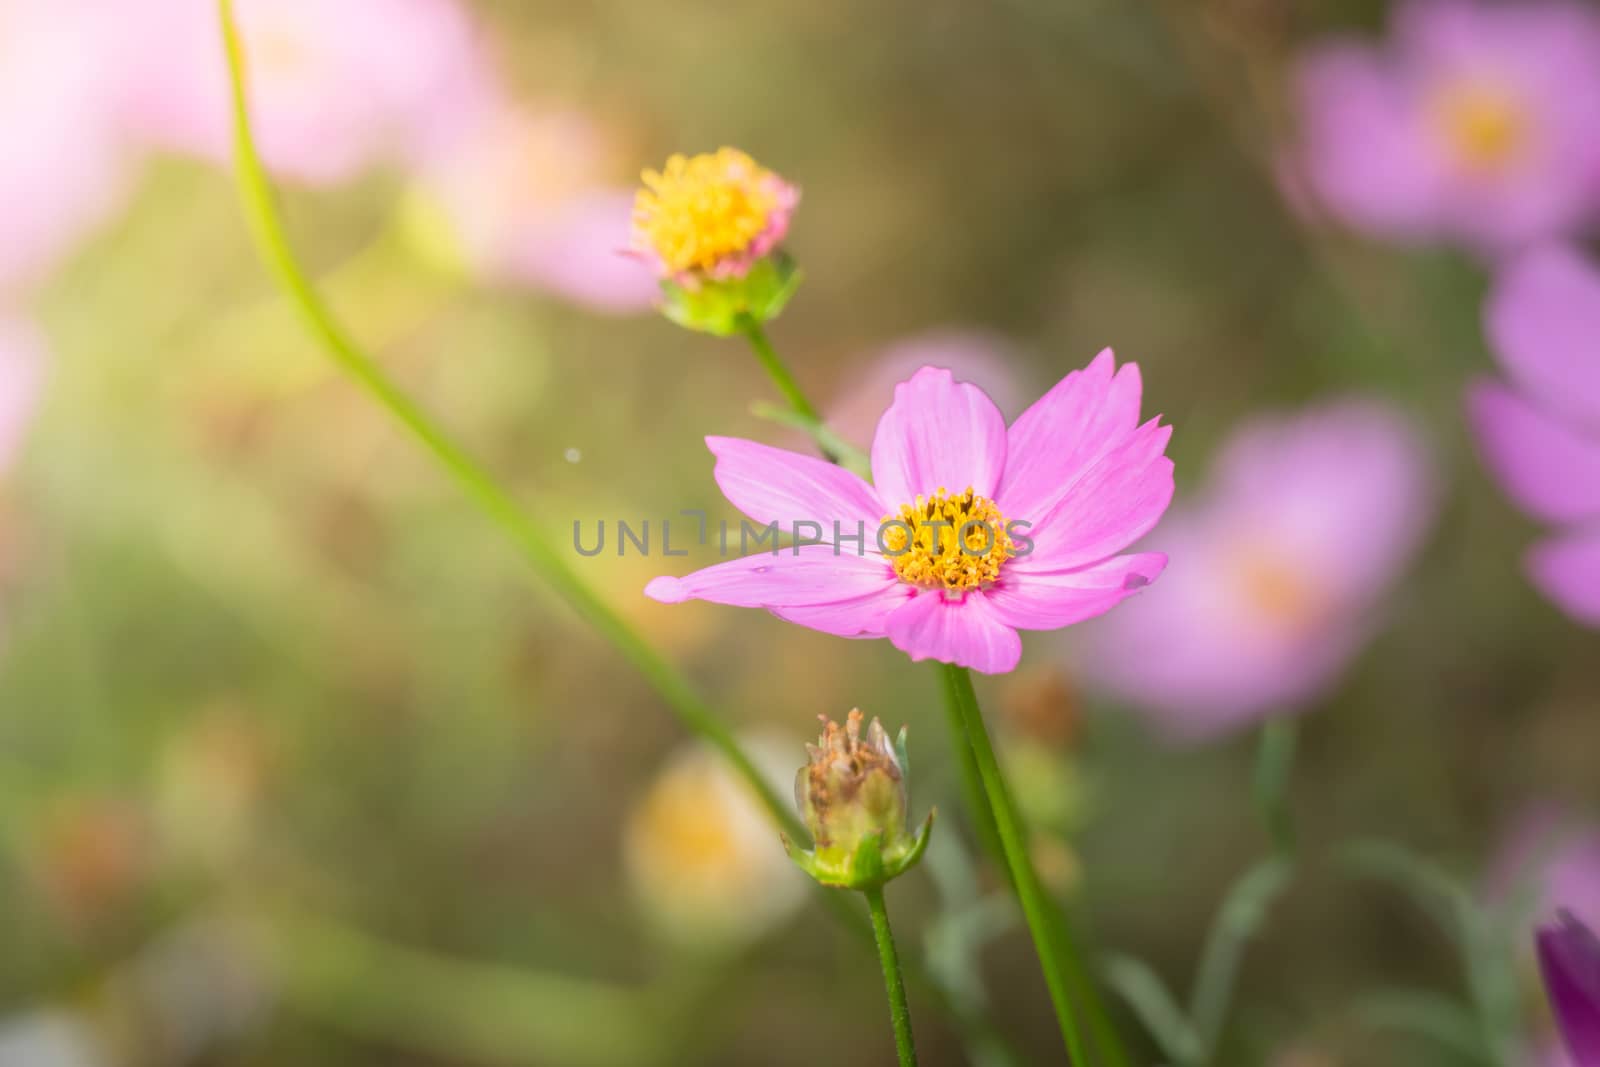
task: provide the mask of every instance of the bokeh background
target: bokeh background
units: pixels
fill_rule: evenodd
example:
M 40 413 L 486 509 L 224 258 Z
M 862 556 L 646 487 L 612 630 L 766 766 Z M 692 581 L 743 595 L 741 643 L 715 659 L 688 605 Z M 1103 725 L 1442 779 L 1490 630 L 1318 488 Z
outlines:
M 180 125 L 152 123 L 137 78 L 182 67 L 186 34 L 211 42 L 208 6 L 139 0 L 108 16 L 10 0 L 20 25 L 0 53 L 68 56 L 66 68 L 132 69 L 93 120 L 65 105 L 35 126 L 111 147 L 58 159 L 45 186 L 19 184 L 0 212 L 24 221 L 83 167 L 112 179 L 47 258 L 7 274 L 7 315 L 36 331 L 11 388 L 20 436 L 0 494 L 0 1060 L 4 1067 L 155 1065 L 870 1065 L 892 1058 L 876 963 L 836 924 L 731 786 L 616 653 L 547 592 L 444 475 L 311 344 L 255 257 L 228 168 Z M 1108 344 L 1143 368 L 1146 410 L 1173 424 L 1180 501 L 1203 494 L 1213 458 L 1245 421 L 1355 393 L 1393 406 L 1424 441 L 1438 491 L 1420 545 L 1372 605 L 1370 634 L 1330 681 L 1282 710 L 1302 713 L 1290 797 L 1302 858 L 1249 950 L 1218 1064 L 1445 1066 L 1487 1061 L 1394 1021 L 1399 986 L 1470 1002 L 1458 940 L 1409 882 L 1344 862 L 1351 841 L 1381 839 L 1438 865 L 1470 895 L 1486 894 L 1531 810 L 1593 815 L 1600 802 L 1600 667 L 1594 635 L 1531 588 L 1518 561 L 1537 533 L 1483 471 L 1463 411 L 1467 382 L 1495 371 L 1479 312 L 1492 272 L 1480 251 L 1365 236 L 1291 205 L 1279 163 L 1294 130 L 1293 56 L 1330 33 L 1384 34 L 1384 4 L 1219 0 L 670 4 L 478 1 L 456 5 L 475 36 L 473 63 L 535 128 L 504 177 L 472 175 L 469 148 L 445 135 L 427 159 L 374 151 L 334 176 L 281 164 L 283 204 L 297 247 L 355 336 L 509 485 L 566 551 L 573 522 L 660 520 L 688 507 L 736 519 L 711 480 L 706 433 L 808 445 L 750 410 L 779 397 L 738 343 L 686 332 L 617 295 L 639 279 L 571 281 L 558 269 L 626 241 L 626 208 L 522 270 L 471 246 L 513 227 L 490 209 L 532 212 L 546 237 L 574 198 L 619 196 L 668 153 L 737 145 L 804 188 L 788 245 L 807 281 L 771 334 L 807 390 L 859 436 L 908 366 L 953 361 L 1012 412 Z M 1269 845 L 1251 806 L 1252 729 L 1177 745 L 1080 670 L 1090 627 L 1028 638 L 1022 670 L 979 688 L 1038 836 L 1038 860 L 1091 945 L 1142 959 L 1176 989 L 1186 989 L 1221 898 Z M 904 950 L 987 992 L 990 1013 L 1023 1064 L 1059 1062 L 1059 1045 L 1030 944 L 963 822 L 935 673 L 878 642 L 843 642 L 746 611 L 645 601 L 646 580 L 702 563 L 608 552 L 573 566 L 693 677 L 786 783 L 818 716 L 859 707 L 912 730 L 914 810 L 942 809 L 935 856 L 890 891 Z M 979 1062 L 928 996 L 912 995 L 925 1064 Z M 1503 953 L 1520 1038 L 1538 1046 L 1547 1028 L 1526 953 Z M 400 64 L 423 64 L 389 22 L 324 30 Z M 0 78 L 0 114 L 31 114 L 76 91 Z M 50 134 L 0 137 L 0 170 L 41 163 Z M 1134 1013 L 1108 992 L 1140 1064 L 1161 1061 Z M 449 213 L 453 164 L 468 170 L 461 202 L 491 212 L 471 223 Z M 168 93 L 211 109 L 203 78 Z M 353 22 L 384 5 L 323 0 Z M 308 157 L 351 147 L 337 127 Z

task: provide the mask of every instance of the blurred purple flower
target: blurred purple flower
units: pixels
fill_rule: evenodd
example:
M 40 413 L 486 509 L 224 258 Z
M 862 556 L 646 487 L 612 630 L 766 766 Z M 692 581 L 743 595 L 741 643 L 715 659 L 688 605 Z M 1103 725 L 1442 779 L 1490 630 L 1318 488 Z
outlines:
M 1485 3 L 1480 0 L 1411 0 L 1396 11 L 1391 38 L 1382 48 L 1346 40 L 1320 45 L 1303 58 L 1297 77 L 1302 140 L 1292 159 L 1290 193 L 1309 192 L 1313 201 L 1358 228 L 1389 237 L 1412 240 L 1453 239 L 1490 251 L 1572 231 L 1594 220 L 1600 205 L 1600 13 L 1574 0 L 1537 0 L 1520 4 Z
M 534 116 L 490 96 L 452 135 L 437 137 L 419 164 L 416 191 L 426 214 L 439 216 L 446 229 L 444 255 L 465 260 L 469 270 L 491 279 L 538 288 L 595 310 L 621 314 L 651 308 L 661 294 L 652 269 L 626 250 L 632 240 L 633 190 L 603 183 L 607 153 L 602 132 L 586 117 L 568 111 Z
M 1406 417 L 1377 402 L 1349 400 L 1290 417 L 1259 419 L 1243 427 L 1224 448 L 1205 496 L 1178 509 L 1163 525 L 1158 545 L 1182 565 L 1174 567 L 1157 589 L 1091 629 L 1081 667 L 1085 679 L 1133 703 L 1170 739 L 1202 740 L 1305 705 L 1329 688 L 1373 632 L 1381 598 L 1416 551 L 1435 511 L 1435 480 L 1426 447 Z
M 1161 553 L 1117 554 L 1156 525 L 1173 495 L 1173 463 L 1164 454 L 1171 430 L 1153 419 L 1140 423 L 1141 380 L 1136 364 L 1117 369 L 1108 349 L 1087 368 L 1070 373 L 1007 428 L 1004 417 L 984 391 L 942 369 L 924 367 L 896 388 L 893 402 L 879 422 L 871 450 L 872 484 L 825 461 L 743 440 L 710 437 L 718 485 L 733 504 L 759 523 L 815 522 L 823 542 L 731 560 L 680 578 L 660 576 L 646 586 L 646 596 L 670 604 L 695 599 L 765 609 L 790 622 L 845 637 L 886 637 L 915 661 L 933 659 L 995 674 L 1013 670 L 1021 655 L 1020 629 L 1052 631 L 1102 614 L 1154 581 L 1167 562 Z M 865 539 L 847 550 L 840 533 Z
M 10 289 L 38 279 L 114 209 L 127 185 L 127 167 L 118 138 L 117 111 L 124 85 L 126 51 L 114 29 L 119 15 L 106 0 L 0 0 L 0 288 Z
M 1590 929 L 1570 913 L 1562 911 L 1555 922 L 1541 927 L 1537 939 L 1540 964 L 1555 1017 L 1576 1067 L 1600 1067 L 1600 941 Z
M 1525 562 L 1530 579 L 1546 596 L 1578 621 L 1600 627 L 1600 357 L 1600 270 L 1570 249 L 1554 246 L 1531 250 L 1510 263 L 1497 279 L 1486 306 L 1486 328 L 1491 346 L 1512 383 L 1481 381 L 1469 388 L 1468 413 L 1486 463 L 1510 496 L 1524 511 L 1561 529 L 1530 550 Z
M 403 159 L 426 145 L 466 102 L 483 90 L 483 64 L 475 34 L 462 9 L 449 0 L 236 0 L 236 15 L 247 59 L 252 118 L 264 161 L 272 171 L 310 184 L 325 185 L 347 180 L 375 164 Z M 150 10 L 140 14 L 138 50 L 145 60 L 127 95 L 132 128 L 164 147 L 221 162 L 229 156 L 233 126 L 229 85 L 216 0 L 145 0 Z

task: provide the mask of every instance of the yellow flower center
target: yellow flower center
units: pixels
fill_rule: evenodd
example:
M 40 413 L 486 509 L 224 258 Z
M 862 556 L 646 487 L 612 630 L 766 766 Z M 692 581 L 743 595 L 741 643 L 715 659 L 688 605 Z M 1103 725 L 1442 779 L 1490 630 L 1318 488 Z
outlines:
M 964 493 L 952 496 L 943 488 L 927 499 L 923 495 L 882 520 L 881 542 L 900 580 L 916 585 L 951 590 L 971 590 L 994 582 L 1014 549 L 1005 520 L 991 500 L 978 495 L 969 487 Z
M 633 818 L 635 845 L 648 860 L 651 875 L 667 889 L 699 891 L 705 885 L 746 883 L 751 859 L 728 811 L 730 805 L 725 784 L 704 767 L 679 769 L 657 783 Z
M 673 272 L 709 271 L 726 258 L 742 253 L 767 229 L 772 212 L 778 207 L 780 180 L 742 151 L 725 147 L 715 153 L 692 156 L 672 155 L 662 171 L 646 170 L 641 177 L 645 187 L 637 193 L 633 217 L 637 237 Z
M 1268 555 L 1259 555 L 1239 560 L 1237 574 L 1245 600 L 1257 614 L 1276 630 L 1298 630 L 1314 623 L 1328 606 L 1325 592 L 1301 570 Z
M 1530 133 L 1527 113 L 1513 94 L 1493 86 L 1470 85 L 1453 88 L 1440 96 L 1435 107 L 1435 119 L 1441 132 L 1460 162 L 1469 170 L 1479 174 L 1503 171 L 1525 153 Z

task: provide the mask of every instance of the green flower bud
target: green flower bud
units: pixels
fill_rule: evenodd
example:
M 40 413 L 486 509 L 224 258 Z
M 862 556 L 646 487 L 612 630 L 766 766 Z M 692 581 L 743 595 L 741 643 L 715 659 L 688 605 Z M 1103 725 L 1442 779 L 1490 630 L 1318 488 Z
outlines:
M 811 851 L 797 851 L 784 841 L 796 863 L 821 884 L 860 890 L 877 887 L 911 869 L 925 850 L 933 819 L 933 812 L 914 835 L 908 830 L 905 731 L 892 744 L 877 718 L 862 732 L 863 713 L 852 709 L 844 726 L 824 719 L 824 730 L 817 745 L 808 745 L 809 762 L 796 773 L 796 803 L 814 839 Z

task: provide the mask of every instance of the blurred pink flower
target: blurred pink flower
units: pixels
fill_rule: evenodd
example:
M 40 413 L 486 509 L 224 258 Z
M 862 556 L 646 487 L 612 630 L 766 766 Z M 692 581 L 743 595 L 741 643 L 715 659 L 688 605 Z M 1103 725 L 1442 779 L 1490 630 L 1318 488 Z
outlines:
M 438 138 L 418 167 L 417 191 L 428 211 L 439 214 L 449 230 L 448 239 L 473 272 L 496 280 L 532 286 L 601 312 L 626 313 L 651 307 L 661 292 L 652 270 L 626 251 L 630 242 L 633 193 L 629 188 L 603 184 L 607 155 L 601 132 L 583 116 L 569 112 L 535 116 L 497 101 L 488 102 L 452 135 Z
M 255 132 L 266 165 L 278 174 L 324 186 L 346 180 L 375 165 L 406 157 L 426 146 L 464 105 L 483 89 L 482 57 L 466 14 L 450 0 L 236 0 L 235 9 L 245 51 Z M 142 66 L 129 92 L 130 124 L 159 145 L 220 162 L 228 157 L 232 134 L 230 92 L 215 0 L 146 0 L 150 9 L 140 18 Z
M 13 320 L 0 320 L 0 472 L 4 471 L 14 459 L 32 419 L 43 383 L 45 364 L 45 344 L 32 328 Z
M 1182 507 L 1162 527 L 1159 546 L 1184 563 L 1167 577 L 1160 589 L 1090 630 L 1081 668 L 1086 680 L 1131 702 L 1165 735 L 1176 741 L 1202 740 L 1303 706 L 1329 688 L 1374 631 L 1378 603 L 1417 549 L 1434 513 L 1436 487 L 1426 448 L 1406 417 L 1377 402 L 1345 400 L 1294 416 L 1258 419 L 1239 430 L 1221 452 L 1205 496 Z
M 872 360 L 844 394 L 826 408 L 825 422 L 841 438 L 856 445 L 870 440 L 878 421 L 892 400 L 895 385 L 923 366 L 945 367 L 962 380 L 980 386 L 1009 420 L 1022 409 L 1025 397 L 1013 367 L 1015 356 L 1004 338 L 978 331 L 938 330 L 902 339 L 885 348 Z
M 127 184 L 127 170 L 117 137 L 116 110 L 124 84 L 124 52 L 116 32 L 117 14 L 105 0 L 0 0 L 0 288 L 13 288 L 38 279 L 113 210 Z
M 1600 206 L 1600 13 L 1573 0 L 1536 0 L 1520 4 L 1487 3 L 1480 0 L 1410 0 L 1397 10 L 1390 41 L 1382 48 L 1344 41 L 1322 45 L 1304 57 L 1299 70 L 1300 145 L 1290 190 L 1307 190 L 1318 204 L 1354 226 L 1388 237 L 1416 240 L 1455 239 L 1490 251 L 1573 230 L 1593 221 Z
M 1173 495 L 1173 465 L 1164 454 L 1171 428 L 1139 420 L 1141 381 L 1136 364 L 1117 370 L 1108 349 L 1087 368 L 1068 375 L 1009 426 L 986 393 L 943 370 L 925 366 L 900 386 L 879 423 L 870 453 L 874 484 L 822 460 L 739 439 L 708 437 L 718 484 L 731 503 L 758 522 L 790 531 L 796 522 L 816 522 L 822 542 L 728 561 L 681 578 L 657 577 L 645 594 L 668 604 L 693 599 L 769 610 L 789 622 L 845 637 L 886 637 L 914 660 L 934 659 L 990 673 L 1010 671 L 1021 657 L 1020 629 L 1053 630 L 1099 615 L 1155 580 L 1167 562 L 1161 554 L 1115 555 L 1154 526 Z
M 1585 822 L 1559 806 L 1543 803 L 1530 806 L 1518 814 L 1503 836 L 1499 851 L 1491 863 L 1486 895 L 1492 902 L 1503 904 L 1525 897 L 1528 923 L 1565 909 L 1592 927 L 1600 923 L 1600 827 Z
M 1513 500 L 1531 515 L 1561 528 L 1530 551 L 1525 563 L 1530 579 L 1547 597 L 1578 621 L 1600 627 L 1600 269 L 1569 248 L 1551 246 L 1529 251 L 1511 262 L 1499 275 L 1486 305 L 1485 321 L 1489 342 L 1512 383 L 1481 381 L 1471 386 L 1467 399 L 1469 414 L 1484 460 Z

